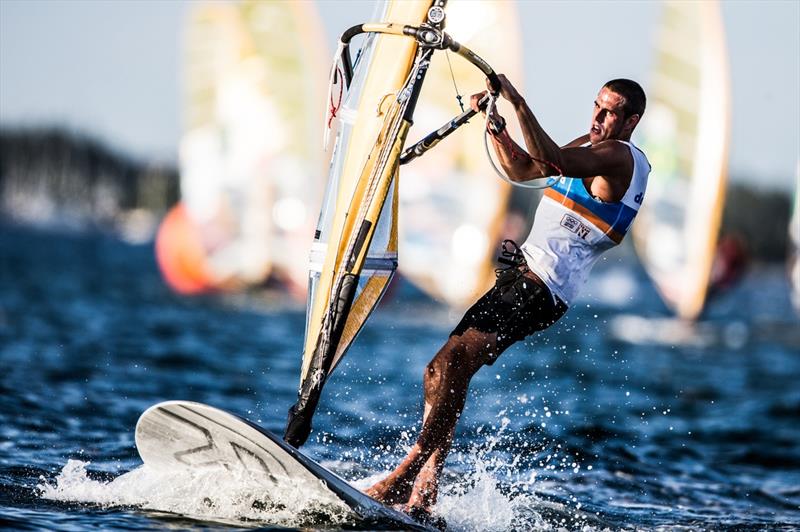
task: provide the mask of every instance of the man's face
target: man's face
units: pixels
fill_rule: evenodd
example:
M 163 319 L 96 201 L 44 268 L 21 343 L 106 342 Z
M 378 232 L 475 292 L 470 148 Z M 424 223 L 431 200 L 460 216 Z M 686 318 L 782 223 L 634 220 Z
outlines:
M 630 125 L 632 117 L 625 119 L 623 110 L 624 98 L 618 94 L 605 87 L 602 88 L 595 101 L 592 121 L 589 134 L 591 143 L 594 144 L 604 140 L 625 138 L 623 136 L 627 125 Z M 632 125 L 636 125 L 634 120 Z

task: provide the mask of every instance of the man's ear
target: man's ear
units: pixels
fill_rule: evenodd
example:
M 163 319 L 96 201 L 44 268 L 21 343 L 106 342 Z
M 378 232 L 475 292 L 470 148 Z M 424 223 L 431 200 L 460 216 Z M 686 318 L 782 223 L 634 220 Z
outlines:
M 625 130 L 632 131 L 638 124 L 640 120 L 641 116 L 638 114 L 633 114 L 625 119 L 625 123 L 624 128 Z

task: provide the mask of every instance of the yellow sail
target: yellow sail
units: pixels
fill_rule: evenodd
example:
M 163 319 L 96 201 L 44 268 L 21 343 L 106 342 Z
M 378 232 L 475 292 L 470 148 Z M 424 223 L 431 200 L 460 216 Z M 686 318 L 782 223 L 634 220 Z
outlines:
M 237 2 L 199 4 L 192 6 L 186 32 L 185 109 L 185 131 L 180 145 L 181 205 L 167 223 L 180 222 L 185 230 L 160 246 L 162 261 L 200 272 L 206 289 L 237 288 L 261 284 L 275 277 L 302 296 L 306 287 L 307 248 L 295 244 L 313 233 L 314 219 L 321 197 L 325 155 L 307 139 L 320 136 L 327 60 L 319 19 L 313 3 L 249 0 Z M 195 241 L 194 250 L 186 250 L 186 241 Z
M 328 185 L 311 253 L 306 332 L 298 403 L 291 410 L 285 438 L 296 446 L 302 445 L 309 433 L 311 420 L 324 383 L 352 342 L 384 292 L 397 266 L 397 167 L 410 123 L 404 116 L 408 100 L 400 91 L 410 83 L 418 42 L 401 34 L 370 35 L 360 50 L 354 79 L 336 112 L 333 152 Z M 428 0 L 388 2 L 381 19 L 392 24 L 419 26 L 425 19 L 432 2 Z
M 665 2 L 657 43 L 654 76 L 650 83 L 647 115 L 643 122 L 643 146 L 653 166 L 644 207 L 634 225 L 634 241 L 641 260 L 667 305 L 684 319 L 695 319 L 703 309 L 720 226 L 727 176 L 727 163 L 730 132 L 730 96 L 728 63 L 719 2 Z
M 346 248 L 352 241 L 360 227 L 355 227 L 356 217 L 351 215 L 351 210 L 364 206 L 370 183 L 364 177 L 376 168 L 377 157 L 389 130 L 399 118 L 396 109 L 391 107 L 392 99 L 408 78 L 417 45 L 413 40 L 394 35 L 382 35 L 375 38 L 374 49 L 370 58 L 371 64 L 362 89 L 354 122 L 349 128 L 343 127 L 335 149 L 347 151 L 341 154 L 341 175 L 336 177 L 335 210 L 330 229 L 321 228 L 332 236 L 325 244 L 325 259 L 320 270 L 320 278 L 310 301 L 304 353 L 312 352 L 316 344 L 325 314 L 331 302 L 331 288 L 336 277 L 342 275 Z M 419 25 L 423 20 L 431 1 L 415 1 L 391 2 L 384 16 L 387 21 Z M 397 166 L 383 169 L 385 174 L 378 177 L 378 190 L 369 202 L 370 216 L 368 220 L 375 225 L 384 203 Z M 367 300 L 356 299 L 355 305 L 371 309 L 389 279 L 389 275 L 376 273 L 372 278 L 373 286 L 363 295 Z M 389 236 L 383 257 L 397 261 L 396 207 L 390 204 Z M 362 324 L 365 316 L 354 315 L 347 322 L 348 337 L 352 337 Z M 301 379 L 305 378 L 310 361 L 305 355 Z M 335 253 L 326 248 L 333 245 L 338 246 Z M 349 342 L 343 341 L 340 348 L 344 350 Z M 317 240 L 322 241 L 326 235 L 319 235 Z M 343 115 L 351 109 L 344 107 Z M 403 129 L 403 136 L 407 131 L 407 124 Z M 345 139 L 346 133 L 351 133 L 349 139 Z

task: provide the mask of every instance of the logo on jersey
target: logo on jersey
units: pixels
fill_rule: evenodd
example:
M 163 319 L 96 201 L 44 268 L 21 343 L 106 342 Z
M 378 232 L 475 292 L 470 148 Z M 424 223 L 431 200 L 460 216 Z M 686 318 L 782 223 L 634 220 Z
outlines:
M 580 237 L 585 240 L 588 235 L 589 235 L 590 231 L 589 227 L 584 224 L 579 220 L 573 216 L 569 214 L 564 214 L 562 219 L 560 225 L 579 236 Z
M 641 205 L 643 200 L 644 192 L 641 192 L 635 196 L 634 199 L 634 200 L 637 204 Z

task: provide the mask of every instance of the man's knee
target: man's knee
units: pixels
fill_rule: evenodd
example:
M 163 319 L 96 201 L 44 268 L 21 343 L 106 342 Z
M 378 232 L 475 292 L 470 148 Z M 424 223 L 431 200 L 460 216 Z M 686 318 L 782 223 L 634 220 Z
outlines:
M 436 355 L 427 365 L 425 369 L 424 380 L 426 386 L 436 386 L 440 384 L 443 379 L 447 379 L 450 373 L 455 360 L 457 357 L 452 349 L 447 346 L 439 351 Z
M 477 339 L 473 336 L 451 336 L 448 341 L 426 367 L 425 372 L 425 379 L 427 383 L 435 384 L 443 378 L 450 380 L 460 378 L 470 379 L 482 365 L 486 364 L 492 358 L 491 349 L 494 343 L 491 339 L 483 338 Z

